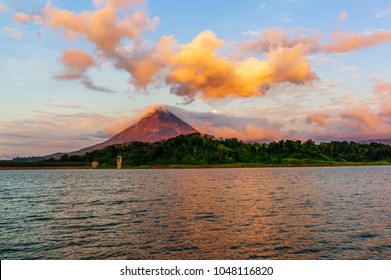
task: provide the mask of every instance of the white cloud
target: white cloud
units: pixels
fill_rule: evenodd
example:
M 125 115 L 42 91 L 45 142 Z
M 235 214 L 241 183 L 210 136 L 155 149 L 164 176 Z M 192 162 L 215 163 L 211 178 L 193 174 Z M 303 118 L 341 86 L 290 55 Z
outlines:
M 258 6 L 258 10 L 262 10 L 268 5 L 265 3 L 263 3 Z

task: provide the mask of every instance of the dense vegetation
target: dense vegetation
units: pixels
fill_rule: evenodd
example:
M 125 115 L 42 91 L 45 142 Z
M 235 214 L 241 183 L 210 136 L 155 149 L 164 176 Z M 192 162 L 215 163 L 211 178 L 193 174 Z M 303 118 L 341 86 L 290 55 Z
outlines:
M 207 135 L 196 134 L 184 135 L 154 143 L 134 142 L 126 144 L 109 146 L 103 149 L 94 151 L 83 156 L 62 156 L 60 160 L 64 162 L 87 162 L 98 161 L 101 167 L 115 167 L 117 155 L 122 155 L 124 167 L 168 165 L 194 165 L 203 166 L 212 165 L 241 164 L 249 166 L 276 165 L 295 165 L 367 163 L 380 162 L 387 164 L 391 162 L 391 146 L 377 143 L 363 144 L 345 141 L 341 142 L 333 141 L 329 143 L 316 144 L 311 139 L 305 142 L 286 140 L 266 144 L 252 143 L 245 143 L 236 139 L 222 139 Z
M 80 162 L 82 161 L 75 162 L 53 161 L 42 161 L 42 158 L 41 161 L 24 161 L 26 162 L 20 161 L 0 161 L 0 169 L 2 168 L 6 169 L 21 168 L 31 169 L 42 168 L 78 168 L 90 166 L 90 163 L 86 162 Z

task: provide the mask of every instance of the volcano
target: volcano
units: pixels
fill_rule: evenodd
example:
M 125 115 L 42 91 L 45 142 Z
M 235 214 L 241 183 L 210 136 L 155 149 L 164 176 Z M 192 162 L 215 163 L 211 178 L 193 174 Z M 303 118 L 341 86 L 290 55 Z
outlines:
M 131 126 L 104 142 L 80 150 L 70 154 L 77 154 L 79 155 L 112 145 L 139 141 L 146 142 L 155 142 L 171 138 L 183 134 L 187 134 L 198 133 L 198 131 L 183 121 L 171 112 L 164 106 L 157 106 L 155 109 L 148 113 L 144 113 L 140 120 Z

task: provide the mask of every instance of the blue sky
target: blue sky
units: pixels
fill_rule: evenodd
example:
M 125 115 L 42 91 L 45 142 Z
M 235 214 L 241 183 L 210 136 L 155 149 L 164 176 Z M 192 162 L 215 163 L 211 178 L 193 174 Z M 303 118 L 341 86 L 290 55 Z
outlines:
M 169 104 L 187 121 L 201 131 L 223 137 L 236 137 L 247 140 L 313 139 L 317 141 L 391 138 L 391 70 L 389 66 L 391 35 L 391 5 L 389 1 L 317 1 L 295 0 L 263 1 L 190 1 L 168 0 L 133 1 L 113 0 L 77 1 L 0 1 L 0 95 L 0 159 L 31 155 L 43 155 L 60 151 L 71 151 L 100 142 L 130 125 L 138 114 L 153 104 Z M 103 27 L 95 28 L 91 22 L 94 15 L 99 24 L 112 24 L 110 32 L 101 32 Z M 74 16 L 74 25 L 69 24 L 61 15 Z M 112 47 L 105 43 L 113 41 Z

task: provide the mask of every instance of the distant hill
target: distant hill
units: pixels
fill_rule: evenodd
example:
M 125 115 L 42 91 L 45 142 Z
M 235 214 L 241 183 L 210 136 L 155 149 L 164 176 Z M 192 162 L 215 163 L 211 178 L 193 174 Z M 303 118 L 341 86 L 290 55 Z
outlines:
M 371 139 L 369 140 L 359 141 L 359 143 L 364 144 L 369 144 L 373 142 L 378 143 L 389 145 L 391 145 L 391 139 Z

